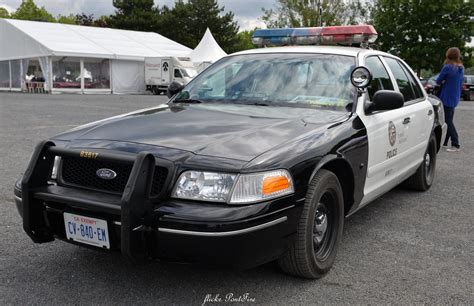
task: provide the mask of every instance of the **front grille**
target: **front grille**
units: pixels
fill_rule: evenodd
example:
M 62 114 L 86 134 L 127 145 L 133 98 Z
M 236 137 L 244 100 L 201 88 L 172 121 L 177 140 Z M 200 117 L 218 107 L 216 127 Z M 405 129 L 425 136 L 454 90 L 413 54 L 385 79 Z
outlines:
M 133 165 L 116 162 L 69 157 L 62 157 L 61 179 L 63 184 L 66 185 L 114 193 L 123 193 L 124 190 L 129 178 Z M 168 175 L 168 169 L 164 167 L 156 166 L 153 177 L 150 195 L 152 197 L 159 195 L 163 189 Z M 102 179 L 97 176 L 96 171 L 103 168 L 110 169 L 114 171 L 117 175 L 114 179 L 108 180 Z
M 92 189 L 116 193 L 122 193 L 128 181 L 133 165 L 107 161 L 101 161 L 90 159 L 63 157 L 62 160 L 62 179 L 65 184 L 79 186 Z M 102 168 L 106 168 L 114 171 L 118 174 L 114 179 L 110 180 L 101 179 L 96 174 L 97 170 Z

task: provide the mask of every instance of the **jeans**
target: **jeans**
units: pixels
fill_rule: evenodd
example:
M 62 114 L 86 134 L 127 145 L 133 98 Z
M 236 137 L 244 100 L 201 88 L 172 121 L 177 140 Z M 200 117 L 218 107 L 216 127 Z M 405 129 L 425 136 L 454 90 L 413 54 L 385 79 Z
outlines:
M 451 139 L 451 145 L 454 147 L 458 148 L 460 147 L 458 135 L 455 127 L 453 122 L 455 109 L 454 107 L 450 107 L 444 106 L 445 120 L 445 121 L 447 125 L 447 133 L 446 138 L 443 146 L 447 146 L 448 144 L 449 139 Z

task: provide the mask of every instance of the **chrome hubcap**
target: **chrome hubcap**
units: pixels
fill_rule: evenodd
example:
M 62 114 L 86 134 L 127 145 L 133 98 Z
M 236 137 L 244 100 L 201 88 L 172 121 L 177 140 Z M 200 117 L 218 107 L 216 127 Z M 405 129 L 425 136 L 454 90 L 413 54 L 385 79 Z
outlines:
M 431 161 L 430 154 L 428 153 L 426 153 L 425 160 L 425 165 L 426 169 L 429 169 Z
M 315 247 L 319 246 L 323 240 L 327 230 L 328 225 L 327 214 L 321 210 L 317 210 L 315 216 L 314 226 L 313 231 L 313 241 L 315 245 Z

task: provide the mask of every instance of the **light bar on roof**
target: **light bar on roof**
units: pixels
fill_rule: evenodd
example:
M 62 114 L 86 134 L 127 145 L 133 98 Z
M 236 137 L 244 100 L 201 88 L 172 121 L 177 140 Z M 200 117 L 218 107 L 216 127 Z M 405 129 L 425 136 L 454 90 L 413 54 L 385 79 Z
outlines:
M 354 45 L 369 44 L 375 42 L 377 37 L 377 33 L 372 25 L 355 25 L 351 26 L 336 26 L 322 27 L 300 28 L 265 29 L 256 30 L 253 35 L 252 40 L 255 46 L 259 47 L 272 46 L 299 45 Z
M 274 29 L 256 30 L 253 35 L 252 40 L 253 44 L 257 46 L 278 45 L 287 45 L 291 44 L 291 37 L 295 29 L 289 28 L 282 28 L 280 29 Z

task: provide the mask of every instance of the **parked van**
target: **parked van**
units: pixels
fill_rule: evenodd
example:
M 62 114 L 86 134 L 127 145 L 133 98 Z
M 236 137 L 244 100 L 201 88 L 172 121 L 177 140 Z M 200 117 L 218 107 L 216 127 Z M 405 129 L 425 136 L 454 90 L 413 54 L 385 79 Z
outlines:
M 145 75 L 146 89 L 157 95 L 162 93 L 166 93 L 168 87 L 171 82 L 176 81 L 181 83 L 184 85 L 188 83 L 193 77 L 197 75 L 197 70 L 189 57 L 154 57 L 152 58 L 145 58 Z

